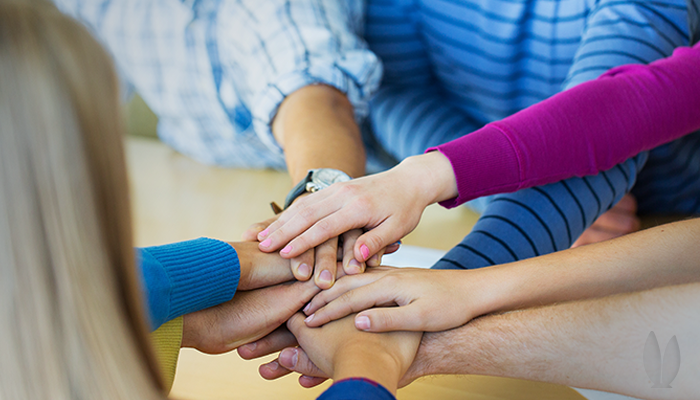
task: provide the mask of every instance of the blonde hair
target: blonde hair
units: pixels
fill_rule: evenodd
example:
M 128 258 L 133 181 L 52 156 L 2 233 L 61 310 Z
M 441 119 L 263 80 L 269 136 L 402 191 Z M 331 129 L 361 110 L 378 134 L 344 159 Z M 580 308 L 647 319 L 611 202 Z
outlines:
M 123 122 L 119 110 L 118 87 L 110 58 L 83 27 L 43 1 L 33 3 L 0 1 L 0 399 L 139 399 L 162 398 L 162 382 L 149 343 L 134 263 L 126 176 L 121 135 Z

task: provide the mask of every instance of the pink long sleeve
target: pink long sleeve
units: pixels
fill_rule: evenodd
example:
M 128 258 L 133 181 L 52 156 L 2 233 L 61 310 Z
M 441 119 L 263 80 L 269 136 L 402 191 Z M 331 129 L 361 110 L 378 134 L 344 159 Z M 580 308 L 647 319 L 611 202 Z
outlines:
M 671 141 L 700 128 L 700 43 L 692 48 L 678 48 L 671 57 L 646 65 L 629 65 L 615 68 L 593 81 L 586 82 L 463 137 L 427 151 L 438 150 L 447 156 L 452 165 L 457 181 L 459 196 L 440 204 L 446 207 L 453 207 L 480 196 L 514 191 L 529 187 L 555 182 L 575 176 L 591 175 L 608 169 L 641 152 Z

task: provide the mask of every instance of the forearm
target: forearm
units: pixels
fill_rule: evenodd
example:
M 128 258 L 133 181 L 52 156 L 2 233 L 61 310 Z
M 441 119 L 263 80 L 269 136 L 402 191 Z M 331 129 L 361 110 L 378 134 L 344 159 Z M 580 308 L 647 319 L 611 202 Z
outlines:
M 334 374 L 332 378 L 335 381 L 351 378 L 362 377 L 373 381 L 381 385 L 395 395 L 401 372 L 395 360 L 380 347 L 376 348 L 372 348 L 365 346 L 368 348 L 352 349 L 342 352 L 335 357 L 342 359 L 336 363 Z
M 587 82 L 556 95 L 500 121 L 494 122 L 475 132 L 436 148 L 450 158 L 459 188 L 459 196 L 443 205 L 452 207 L 481 196 L 513 191 L 554 182 L 575 176 L 591 175 L 607 170 L 642 151 L 650 149 L 678 138 L 700 128 L 700 115 L 696 111 L 700 106 L 700 70 L 696 67 L 700 57 L 700 46 L 678 49 L 672 57 L 646 65 L 629 65 L 612 70 L 598 79 Z
M 227 243 L 206 238 L 159 246 L 137 249 L 137 263 L 141 267 L 144 295 L 147 301 L 147 307 L 152 329 L 156 329 L 162 324 L 176 317 L 216 305 L 231 299 L 237 289 L 241 272 L 238 255 L 235 249 Z
M 700 250 L 697 245 L 700 234 L 700 218 L 661 226 L 616 239 L 495 267 L 480 271 L 493 287 L 496 294 L 488 311 L 502 311 L 595 297 L 600 297 L 618 293 L 644 290 L 656 287 L 700 281 Z
M 306 176 L 308 169 L 319 168 L 332 168 L 340 170 L 353 177 L 365 175 L 365 153 L 360 131 L 356 123 L 352 105 L 343 93 L 329 86 L 323 85 L 312 85 L 300 89 L 288 96 L 281 105 L 272 125 L 272 129 L 276 139 L 284 150 L 288 169 L 294 183 L 301 181 Z
M 615 392 L 650 399 L 664 398 L 685 399 L 695 398 L 700 389 L 697 373 L 700 369 L 700 346 L 697 338 L 700 331 L 700 284 L 689 284 L 618 296 L 557 305 L 501 315 L 484 317 L 455 330 L 425 335 L 417 359 L 421 359 L 422 371 L 412 373 L 418 375 L 441 374 L 479 374 L 520 378 Z M 651 331 L 658 337 L 662 350 L 672 336 L 676 336 L 680 349 L 681 367 L 671 389 L 652 388 L 652 383 L 645 372 L 645 344 Z M 673 364 L 673 355 L 667 355 L 668 363 Z

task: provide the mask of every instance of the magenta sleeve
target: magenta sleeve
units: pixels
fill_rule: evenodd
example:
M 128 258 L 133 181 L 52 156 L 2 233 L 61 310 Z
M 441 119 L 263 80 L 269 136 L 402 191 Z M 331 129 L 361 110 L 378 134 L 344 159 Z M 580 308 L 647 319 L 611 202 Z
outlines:
M 671 141 L 700 128 L 700 44 L 692 48 L 678 48 L 671 57 L 646 65 L 629 65 L 612 69 L 598 79 L 584 83 L 465 136 L 426 151 L 438 150 L 450 160 L 456 177 L 459 196 L 439 204 L 449 208 L 481 196 L 514 191 L 525 188 L 555 182 L 575 176 L 591 175 L 608 169 L 641 152 Z

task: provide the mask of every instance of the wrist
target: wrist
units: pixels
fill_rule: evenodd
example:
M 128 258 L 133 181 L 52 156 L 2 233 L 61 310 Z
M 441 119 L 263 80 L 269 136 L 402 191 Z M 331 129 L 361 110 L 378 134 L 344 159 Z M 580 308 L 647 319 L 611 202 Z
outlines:
M 200 342 L 199 329 L 201 325 L 201 312 L 195 312 L 193 313 L 185 314 L 183 317 L 182 334 L 182 338 L 181 347 L 186 348 L 197 348 Z
M 413 363 L 400 381 L 400 387 L 404 386 L 423 376 L 447 375 L 485 374 L 489 369 L 485 365 L 494 363 L 491 357 L 494 352 L 494 342 L 498 348 L 498 341 L 504 340 L 502 336 L 492 337 L 495 333 L 490 328 L 493 317 L 486 317 L 473 320 L 461 327 L 445 331 L 424 333 L 417 353 Z
M 390 354 L 386 352 L 385 348 L 381 346 L 374 346 L 370 343 L 365 342 L 355 347 L 350 343 L 337 352 L 334 358 L 332 379 L 335 381 L 351 378 L 365 378 L 373 381 L 383 386 L 393 394 L 396 394 L 399 379 L 402 371 L 401 370 L 400 362 Z
M 423 196 L 421 200 L 426 206 L 435 203 L 453 198 L 458 195 L 457 184 L 451 164 L 448 158 L 438 151 L 428 153 L 416 156 L 409 157 L 402 161 L 397 168 L 413 185 L 416 185 L 417 192 Z
M 527 287 L 523 290 L 522 286 L 526 285 L 521 278 L 521 269 L 514 269 L 508 264 L 484 269 L 478 269 L 470 271 L 449 271 L 459 275 L 454 277 L 453 281 L 458 283 L 462 288 L 469 288 L 470 294 L 468 308 L 473 311 L 472 318 L 476 318 L 488 314 L 517 309 L 522 300 L 522 296 L 534 292 L 536 288 Z

